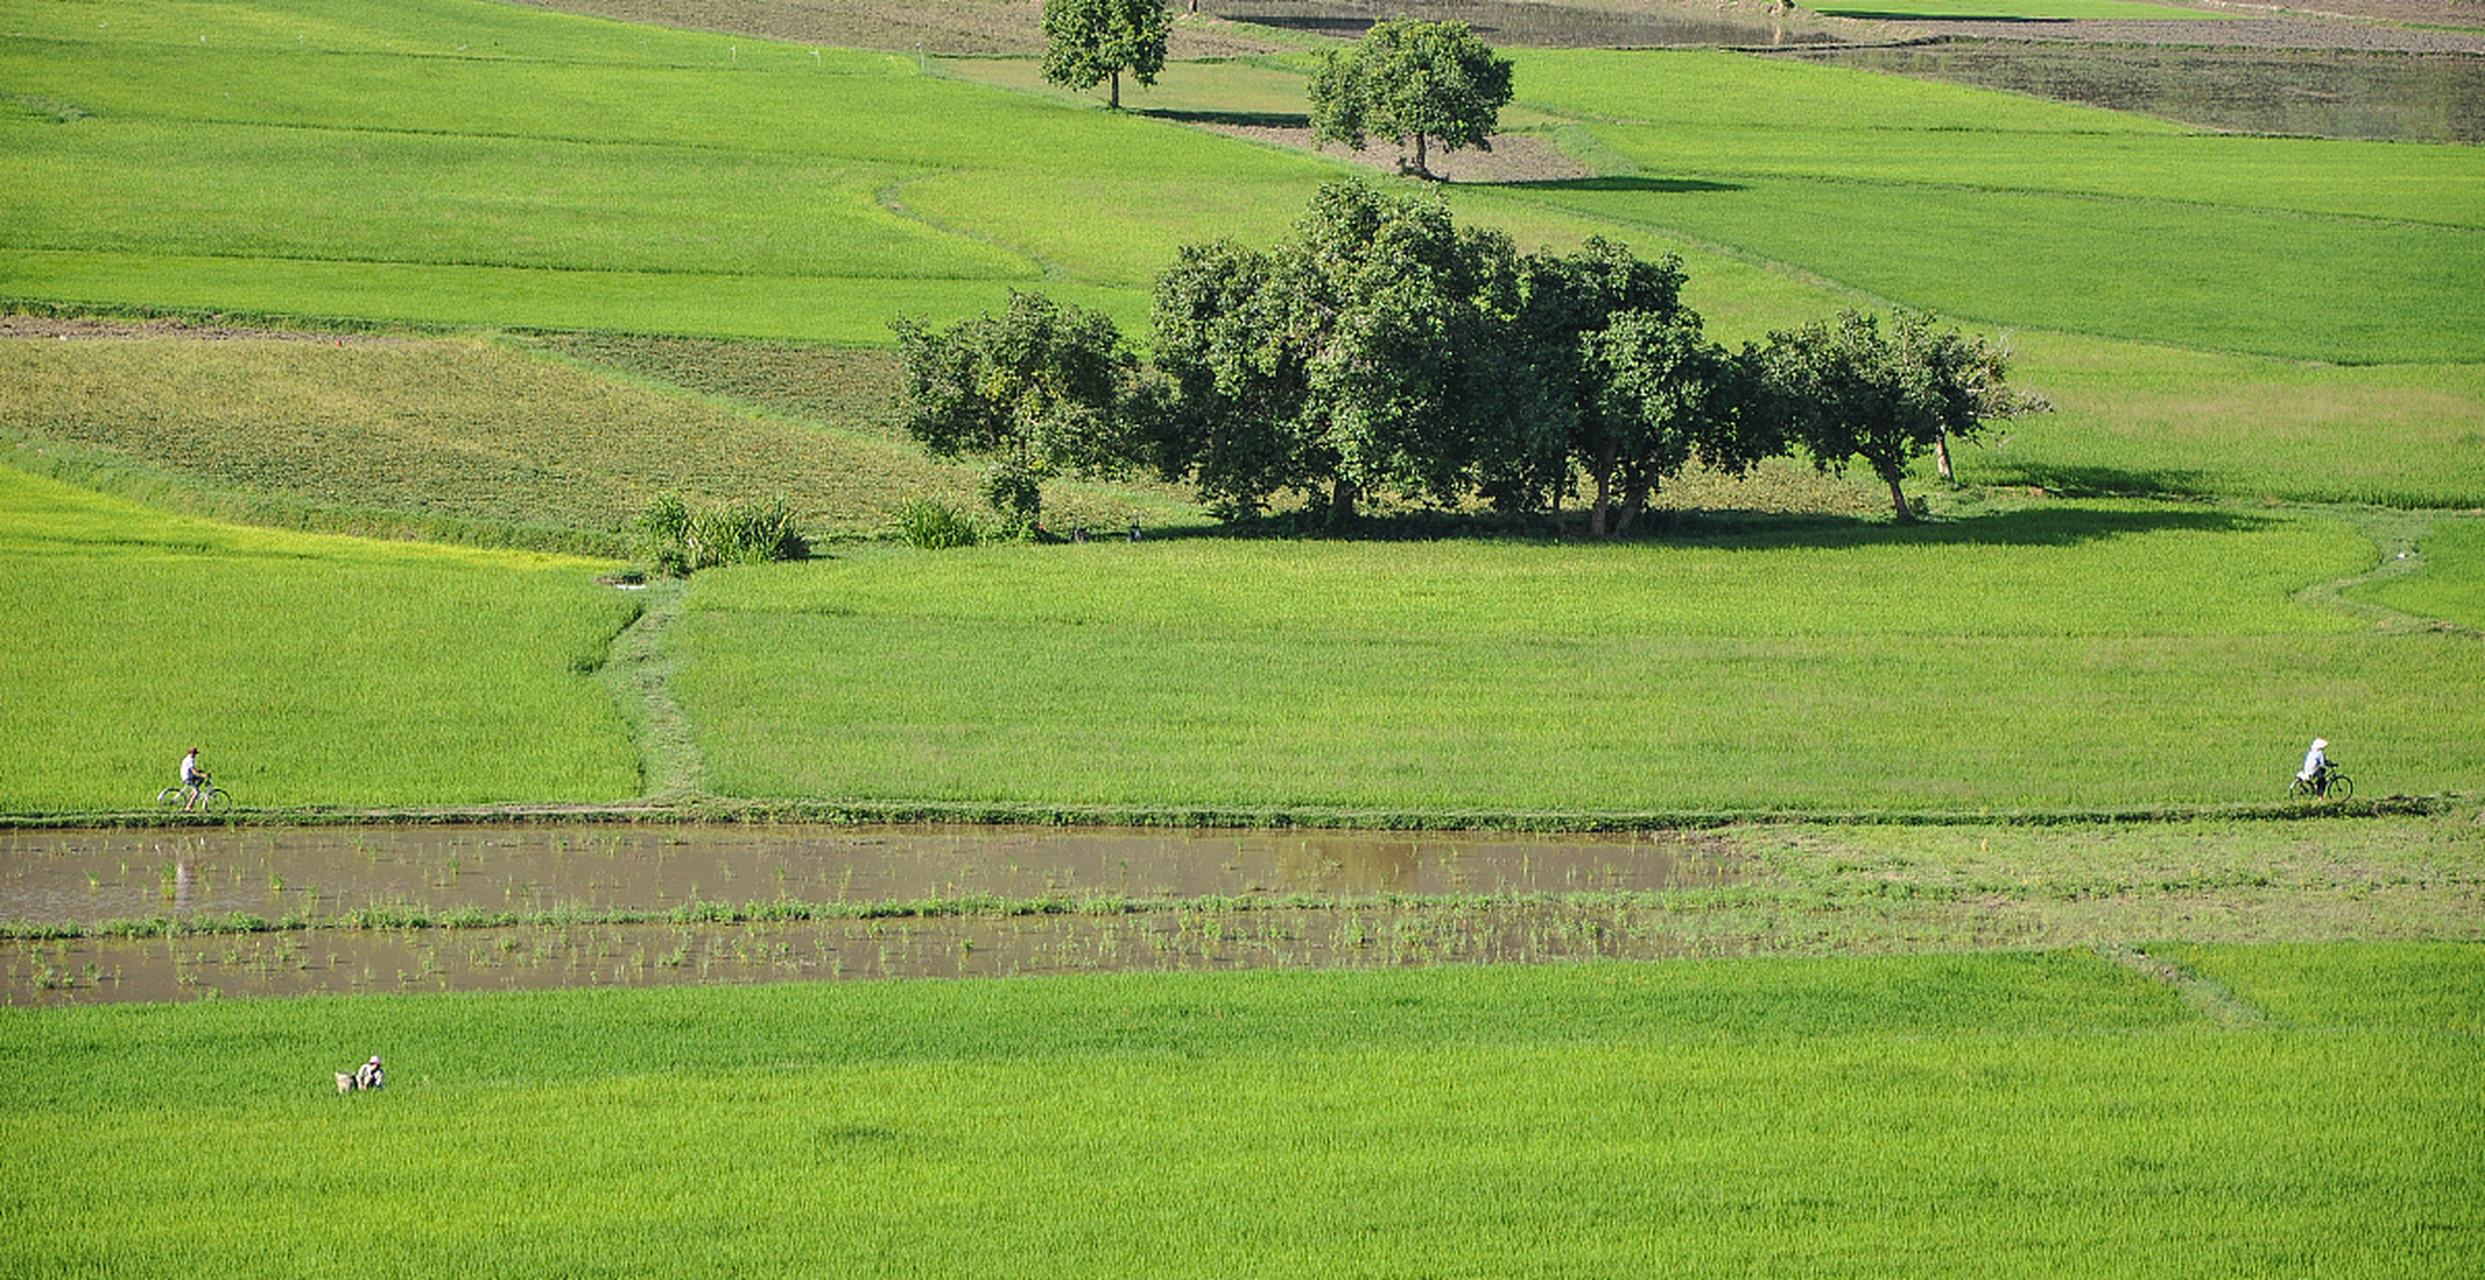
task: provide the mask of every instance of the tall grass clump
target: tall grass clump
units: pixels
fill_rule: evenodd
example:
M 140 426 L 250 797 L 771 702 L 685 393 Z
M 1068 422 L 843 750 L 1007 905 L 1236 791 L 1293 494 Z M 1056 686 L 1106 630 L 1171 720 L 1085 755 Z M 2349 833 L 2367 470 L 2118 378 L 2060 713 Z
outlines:
M 894 523 L 900 540 L 913 547 L 925 550 L 939 550 L 975 546 L 982 540 L 981 530 L 971 516 L 951 505 L 929 498 L 913 498 L 900 505 Z
M 795 525 L 791 509 L 784 496 L 763 500 L 733 500 L 716 507 L 693 508 L 679 494 L 667 492 L 650 501 L 637 522 L 641 554 L 658 571 L 671 576 L 686 576 L 698 569 L 804 558 L 809 546 Z

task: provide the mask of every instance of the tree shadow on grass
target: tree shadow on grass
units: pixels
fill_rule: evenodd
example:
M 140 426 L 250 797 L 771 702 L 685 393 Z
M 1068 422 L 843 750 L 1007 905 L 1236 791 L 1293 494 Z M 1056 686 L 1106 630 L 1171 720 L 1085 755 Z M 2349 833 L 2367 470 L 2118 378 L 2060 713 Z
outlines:
M 1664 178 L 1635 175 L 1608 175 L 1601 176 L 1528 180 L 1489 184 L 1514 190 L 1545 192 L 1571 191 L 1676 194 L 1743 191 L 1747 189 L 1745 184 L 1682 178 Z
M 1172 109 L 1141 109 L 1130 113 L 1162 120 L 1192 125 L 1260 128 L 1310 128 L 1308 114 L 1281 112 L 1180 110 Z
M 1327 529 L 1312 512 L 1282 512 L 1227 523 L 1147 531 L 1146 538 L 1166 540 L 1288 540 L 1366 542 L 1487 541 L 1574 545 L 1635 544 L 1760 549 L 1826 549 L 1889 546 L 2073 546 L 2107 539 L 2165 532 L 2244 533 L 2268 529 L 2283 517 L 2205 508 L 2110 510 L 2080 507 L 2032 507 L 1980 515 L 1933 518 L 1907 523 L 1847 516 L 1711 509 L 1650 511 L 1627 536 L 1599 540 L 1586 534 L 1587 513 L 1570 512 L 1565 534 L 1543 513 L 1516 520 L 1499 514 L 1423 510 L 1359 516 L 1344 530 Z
M 2069 466 L 2030 462 L 1988 462 L 1978 477 L 1992 485 L 2037 487 L 2064 497 L 2125 497 L 2184 500 L 2199 498 L 2208 492 L 2206 471 L 2179 468 L 2135 469 L 2104 466 Z

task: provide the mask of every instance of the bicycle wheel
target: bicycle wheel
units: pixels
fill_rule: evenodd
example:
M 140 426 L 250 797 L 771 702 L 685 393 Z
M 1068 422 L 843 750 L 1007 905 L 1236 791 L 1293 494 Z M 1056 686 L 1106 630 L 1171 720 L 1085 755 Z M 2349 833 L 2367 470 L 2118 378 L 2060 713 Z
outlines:
M 2290 799 L 2299 799 L 2318 794 L 2312 783 L 2299 776 L 2291 781 L 2288 794 Z
M 2351 799 L 2354 792 L 2354 785 L 2351 778 L 2343 774 L 2334 773 L 2328 778 L 2324 794 L 2326 798 L 2339 801 Z
M 156 801 L 159 805 L 170 807 L 180 804 L 184 788 L 177 786 L 166 788 L 159 792 Z
M 232 808 L 232 802 L 228 792 L 220 788 L 211 787 L 203 798 L 200 808 L 202 812 L 219 815 L 229 814 Z

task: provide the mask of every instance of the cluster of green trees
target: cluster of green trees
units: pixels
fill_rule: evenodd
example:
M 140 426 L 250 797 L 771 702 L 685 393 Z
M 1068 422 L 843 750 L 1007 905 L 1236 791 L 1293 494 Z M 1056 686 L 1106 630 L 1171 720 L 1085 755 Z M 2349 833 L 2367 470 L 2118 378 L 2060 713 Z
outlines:
M 1290 496 L 1334 527 L 1353 519 L 1359 501 L 1385 493 L 1453 508 L 1479 501 L 1518 517 L 1585 501 L 1595 535 L 1626 534 L 1664 483 L 1694 460 L 1731 474 L 1799 449 L 1825 470 L 1862 460 L 1887 484 L 1897 518 L 1913 518 L 1901 481 L 1912 461 L 1999 418 L 2043 406 L 2006 388 L 2007 350 L 1903 311 L 1888 322 L 1852 311 L 1731 350 L 1704 338 L 1700 316 L 1682 303 L 1680 259 L 1640 260 L 1620 246 L 1593 238 L 1574 253 L 1519 253 L 1505 233 L 1456 226 L 1442 203 L 1342 181 L 1322 186 L 1293 238 L 1262 251 L 1230 240 L 1184 246 L 1156 284 L 1150 354 L 1143 361 L 1106 317 L 1032 293 L 1013 293 L 1008 310 L 940 330 L 896 320 L 910 432 L 937 456 L 991 459 L 985 495 L 1012 525 L 1035 527 L 1046 477 L 1151 472 L 1192 483 L 1220 518 L 1248 516 Z

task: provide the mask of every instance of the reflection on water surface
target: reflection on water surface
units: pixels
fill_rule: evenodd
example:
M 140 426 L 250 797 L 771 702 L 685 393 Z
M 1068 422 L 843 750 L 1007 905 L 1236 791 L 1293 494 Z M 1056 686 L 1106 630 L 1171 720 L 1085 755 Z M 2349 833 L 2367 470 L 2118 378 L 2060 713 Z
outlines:
M 541 922 L 483 928 L 373 929 L 297 928 L 254 933 L 32 940 L 6 943 L 5 1000 L 31 1003 L 245 994 L 1049 972 L 1283 964 L 1355 965 L 1437 960 L 1526 960 L 1619 953 L 1627 931 L 1596 919 L 1602 908 L 1540 896 L 1652 891 L 1723 883 L 1729 872 L 1715 844 L 1677 835 L 1539 837 L 1515 834 L 991 828 L 413 826 L 0 834 L 0 918 L 49 926 L 245 914 L 316 921 L 371 908 L 417 909 L 435 916 L 470 908 L 532 916 L 786 902 L 857 904 L 988 898 L 1059 905 L 1046 913 L 706 924 Z

